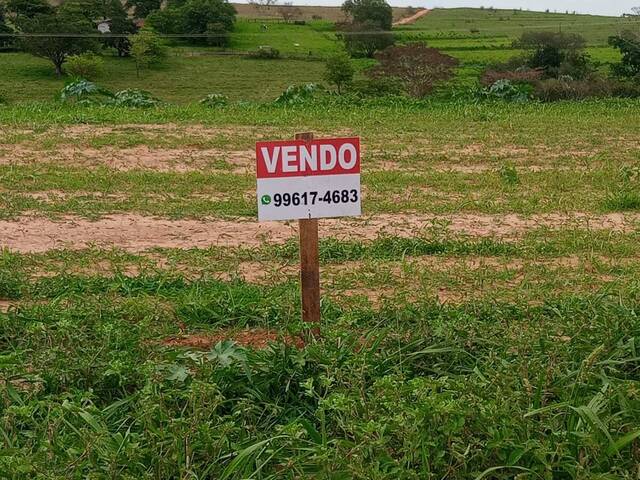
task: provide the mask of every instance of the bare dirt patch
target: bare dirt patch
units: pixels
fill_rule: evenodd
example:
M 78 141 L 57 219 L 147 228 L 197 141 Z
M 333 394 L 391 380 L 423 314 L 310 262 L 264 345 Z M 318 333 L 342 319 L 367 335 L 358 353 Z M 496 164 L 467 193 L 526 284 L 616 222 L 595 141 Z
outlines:
M 67 215 L 56 221 L 36 216 L 25 216 L 13 221 L 0 221 L 0 246 L 23 253 L 40 252 L 56 249 L 83 249 L 91 246 L 120 248 L 128 251 L 139 252 L 157 247 L 168 248 L 206 248 L 212 246 L 237 247 L 255 247 L 268 243 L 282 243 L 297 235 L 297 222 L 258 222 L 244 219 L 174 220 L 131 214 L 106 216 L 97 222 Z M 385 235 L 415 237 L 433 229 L 477 237 L 516 238 L 527 231 L 535 229 L 570 229 L 609 230 L 617 232 L 630 232 L 636 230 L 640 219 L 640 214 L 616 213 L 601 215 L 576 212 L 568 214 L 543 214 L 526 217 L 518 215 L 486 215 L 474 214 L 440 215 L 417 214 L 409 215 L 381 215 L 356 219 L 324 220 L 320 222 L 321 236 L 348 240 L 369 240 Z
M 235 332 L 224 331 L 198 334 L 193 334 L 167 338 L 162 341 L 162 344 L 169 347 L 177 347 L 190 348 L 202 350 L 208 350 L 220 342 L 227 340 L 231 340 L 240 346 L 255 349 L 264 349 L 273 344 L 281 343 L 301 349 L 306 345 L 302 338 L 295 336 L 287 335 L 274 331 L 257 328 L 252 329 L 247 329 Z
M 6 313 L 7 312 L 13 307 L 17 304 L 13 301 L 5 300 L 0 300 L 0 312 Z

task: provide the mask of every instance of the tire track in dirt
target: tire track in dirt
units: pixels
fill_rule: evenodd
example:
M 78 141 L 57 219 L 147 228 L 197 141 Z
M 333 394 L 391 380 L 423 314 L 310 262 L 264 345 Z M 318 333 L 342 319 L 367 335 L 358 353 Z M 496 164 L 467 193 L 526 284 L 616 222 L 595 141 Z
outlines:
M 408 17 L 403 18 L 397 21 L 392 24 L 394 26 L 399 26 L 412 24 L 422 17 L 428 14 L 431 10 L 427 9 L 423 9 Z
M 70 216 L 54 220 L 37 216 L 25 216 L 13 221 L 0 221 L 0 247 L 23 253 L 34 253 L 57 249 L 81 249 L 93 246 L 114 247 L 133 252 L 139 252 L 155 248 L 206 248 L 212 246 L 235 247 L 257 247 L 266 243 L 282 243 L 297 236 L 297 222 L 259 222 L 243 219 L 175 220 L 130 214 L 108 216 L 96 221 Z M 468 235 L 474 237 L 515 238 L 530 230 L 541 228 L 557 230 L 567 229 L 608 230 L 619 232 L 631 232 L 638 229 L 640 214 L 626 214 L 616 213 L 601 215 L 575 212 L 571 213 L 542 214 L 525 217 L 518 215 L 480 215 L 474 214 L 440 215 L 421 214 L 405 215 L 379 215 L 354 219 L 327 219 L 320 222 L 321 236 L 348 240 L 369 240 L 385 235 L 416 237 L 434 228 L 441 232 L 444 228 L 451 233 Z

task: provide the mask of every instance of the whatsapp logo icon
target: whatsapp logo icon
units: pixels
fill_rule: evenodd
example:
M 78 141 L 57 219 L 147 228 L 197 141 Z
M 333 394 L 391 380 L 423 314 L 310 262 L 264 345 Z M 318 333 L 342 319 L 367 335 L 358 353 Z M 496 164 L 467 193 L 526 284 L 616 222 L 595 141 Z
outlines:
M 261 204 L 263 205 L 267 205 L 271 204 L 271 197 L 268 195 L 263 195 L 261 198 Z

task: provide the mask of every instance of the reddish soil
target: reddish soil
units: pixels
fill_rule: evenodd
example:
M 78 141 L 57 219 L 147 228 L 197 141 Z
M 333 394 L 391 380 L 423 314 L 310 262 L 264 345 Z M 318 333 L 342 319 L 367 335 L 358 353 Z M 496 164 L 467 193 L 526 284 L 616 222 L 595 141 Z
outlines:
M 83 249 L 91 246 L 120 248 L 127 251 L 138 252 L 157 247 L 166 248 L 206 248 L 212 246 L 239 247 L 256 247 L 268 243 L 282 243 L 297 235 L 297 222 L 259 222 L 243 219 L 224 220 L 213 218 L 209 220 L 172 220 L 132 214 L 107 216 L 96 222 L 68 215 L 57 221 L 35 216 L 24 216 L 14 221 L 0 220 L 0 247 L 23 253 L 34 253 L 57 249 Z M 514 214 L 500 215 L 467 214 L 447 215 L 419 214 L 378 215 L 356 219 L 321 220 L 320 225 L 321 236 L 353 240 L 369 240 L 384 235 L 414 237 L 434 227 L 453 233 L 479 237 L 514 238 L 536 228 L 561 229 L 610 230 L 617 232 L 632 232 L 638 227 L 640 215 L 615 213 L 603 215 L 576 212 L 569 214 L 559 213 L 534 215 L 527 217 Z
M 430 12 L 431 11 L 427 9 L 423 9 L 408 17 L 403 18 L 393 23 L 393 26 L 398 26 L 412 24 L 416 22 L 416 21 Z
M 254 329 L 248 329 L 233 333 L 231 332 L 222 332 L 198 334 L 186 335 L 178 337 L 171 337 L 161 341 L 165 346 L 174 347 L 184 347 L 203 350 L 207 350 L 213 347 L 219 342 L 227 340 L 231 340 L 241 346 L 253 349 L 266 349 L 270 344 L 279 343 L 283 343 L 301 349 L 306 345 L 302 338 L 287 335 L 283 335 L 277 332 L 263 329 L 256 328 Z

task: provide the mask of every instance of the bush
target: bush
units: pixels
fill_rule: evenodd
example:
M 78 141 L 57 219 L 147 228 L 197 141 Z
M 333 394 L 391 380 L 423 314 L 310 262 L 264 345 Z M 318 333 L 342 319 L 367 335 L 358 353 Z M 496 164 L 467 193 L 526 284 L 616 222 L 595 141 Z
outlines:
M 209 94 L 205 97 L 199 101 L 199 104 L 209 107 L 219 107 L 228 105 L 229 101 L 228 97 L 222 94 L 212 93 L 214 94 Z
M 557 78 L 562 75 L 569 75 L 576 79 L 582 79 L 589 75 L 593 70 L 588 57 L 584 52 L 586 42 L 584 38 L 578 34 L 558 32 L 543 31 L 541 32 L 525 32 L 518 41 L 514 42 L 514 47 L 523 49 L 529 52 L 526 58 L 527 64 L 531 69 L 542 69 L 548 78 Z
M 622 55 L 622 61 L 618 64 L 613 65 L 612 69 L 615 74 L 622 77 L 634 78 L 640 81 L 640 35 L 630 31 L 624 31 L 621 35 L 609 37 L 609 44 L 613 47 L 619 50 Z
M 339 94 L 342 93 L 342 88 L 352 82 L 355 70 L 349 58 L 345 55 L 338 54 L 328 58 L 325 64 L 325 78 L 328 83 L 336 86 Z
M 480 82 L 484 87 L 492 87 L 497 81 L 506 80 L 514 84 L 521 83 L 533 84 L 542 78 L 544 72 L 540 69 L 533 69 L 525 68 L 521 69 L 508 71 L 503 71 L 492 69 L 486 70 L 481 77 Z
M 144 28 L 136 34 L 129 37 L 130 45 L 130 53 L 135 61 L 136 69 L 136 74 L 139 76 L 141 69 L 159 65 L 164 61 L 168 55 L 168 51 L 161 38 L 152 30 L 148 28 Z
M 85 79 L 78 79 L 67 83 L 60 92 L 59 97 L 62 102 L 73 102 L 91 104 L 104 103 L 109 99 L 113 97 L 113 95 L 110 91 L 99 86 Z
M 0 90 L 0 105 L 7 104 L 8 104 L 8 97 L 4 91 Z
M 101 58 L 92 53 L 85 53 L 83 54 L 75 55 L 68 57 L 66 67 L 66 73 L 72 77 L 92 80 L 99 76 L 103 71 L 104 62 Z
M 110 103 L 117 106 L 141 108 L 146 108 L 159 105 L 161 102 L 146 91 L 134 89 L 128 89 L 115 93 Z
M 640 86 L 629 82 L 623 82 L 602 78 L 593 78 L 586 80 L 575 80 L 563 78 L 561 79 L 550 79 L 539 82 L 536 86 L 534 96 L 542 101 L 579 100 L 594 98 L 618 97 L 635 98 L 640 97 Z
M 294 105 L 303 103 L 313 98 L 316 93 L 322 89 L 317 84 L 309 83 L 302 85 L 290 85 L 275 101 L 276 104 Z
M 250 58 L 258 59 L 262 59 L 269 60 L 282 58 L 279 50 L 268 46 L 262 46 L 257 50 L 253 51 L 248 54 Z
M 367 75 L 373 78 L 389 77 L 398 79 L 410 95 L 417 98 L 421 98 L 431 93 L 437 85 L 453 77 L 454 69 L 458 64 L 458 60 L 435 49 L 420 43 L 410 43 L 410 44 L 394 47 L 389 47 L 375 56 L 379 64 L 368 70 Z
M 483 89 L 483 94 L 486 98 L 517 102 L 525 102 L 531 99 L 534 91 L 534 86 L 526 83 L 515 83 L 509 80 L 498 80 L 492 85 L 484 90 Z

